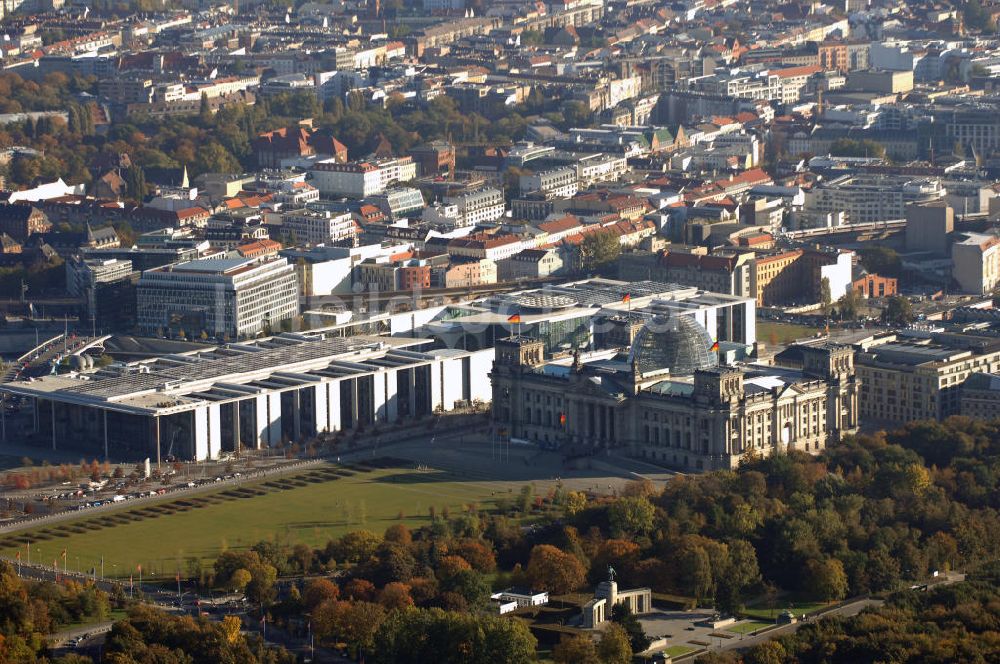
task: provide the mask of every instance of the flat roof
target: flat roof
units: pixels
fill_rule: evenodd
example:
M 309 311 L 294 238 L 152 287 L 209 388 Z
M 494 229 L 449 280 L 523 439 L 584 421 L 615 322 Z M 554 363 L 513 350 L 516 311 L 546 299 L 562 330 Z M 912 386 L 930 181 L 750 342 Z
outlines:
M 409 348 L 429 343 L 426 339 L 365 336 L 327 338 L 288 334 L 252 342 L 236 343 L 191 353 L 167 355 L 125 366 L 125 374 L 113 374 L 106 369 L 92 374 L 50 376 L 31 381 L 8 383 L 0 386 L 0 390 L 9 393 L 124 411 L 170 411 L 185 410 L 208 401 L 219 401 L 245 397 L 271 389 L 280 389 L 320 382 L 326 379 L 373 373 L 385 368 L 413 366 L 443 358 L 465 355 L 469 351 L 419 352 Z

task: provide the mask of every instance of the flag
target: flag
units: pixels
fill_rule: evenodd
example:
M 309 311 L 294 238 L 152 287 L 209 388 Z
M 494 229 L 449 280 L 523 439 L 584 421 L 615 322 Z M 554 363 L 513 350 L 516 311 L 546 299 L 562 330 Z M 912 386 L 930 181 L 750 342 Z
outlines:
M 521 318 L 520 314 L 512 314 L 512 315 L 508 317 L 507 322 L 510 323 L 514 323 L 518 324 L 521 323 Z
M 631 299 L 631 293 L 627 293 L 623 295 L 622 299 L 622 303 L 630 303 Z
M 19 562 L 21 558 L 21 553 L 22 552 L 18 551 L 16 553 L 16 558 Z
M 138 564 L 137 566 L 137 570 L 140 574 L 142 570 L 142 568 L 141 564 Z
M 559 421 L 560 425 L 565 425 L 566 423 L 566 417 L 565 413 L 560 413 L 559 416 Z
M 67 549 L 64 548 L 62 552 L 61 557 L 65 560 L 67 556 Z
M 714 341 L 710 349 L 711 352 L 715 352 L 719 351 L 719 343 L 716 339 L 716 341 Z

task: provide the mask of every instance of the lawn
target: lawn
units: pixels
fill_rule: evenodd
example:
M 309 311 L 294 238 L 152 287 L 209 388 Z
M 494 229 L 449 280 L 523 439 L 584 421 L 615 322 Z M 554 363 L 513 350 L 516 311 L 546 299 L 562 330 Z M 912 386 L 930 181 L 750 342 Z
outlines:
M 446 506 L 453 515 L 474 502 L 484 509 L 494 508 L 492 493 L 508 489 L 492 482 L 465 482 L 439 471 L 421 471 L 400 467 L 348 471 L 331 465 L 294 475 L 245 483 L 240 486 L 88 517 L 12 534 L 0 539 L 0 554 L 13 557 L 18 549 L 26 562 L 26 542 L 31 541 L 31 561 L 52 565 L 66 550 L 65 565 L 71 570 L 100 571 L 102 555 L 105 576 L 126 578 L 142 564 L 144 581 L 171 580 L 176 572 L 186 577 L 187 559 L 198 558 L 207 567 L 222 550 L 247 547 L 263 539 L 275 538 L 317 546 L 350 530 L 368 529 L 380 534 L 389 526 L 400 522 L 412 527 L 427 524 L 432 505 L 439 514 Z
M 808 614 L 827 607 L 830 603 L 820 602 L 809 602 L 782 600 L 778 599 L 775 603 L 773 608 L 758 606 L 746 608 L 743 612 L 747 617 L 768 621 L 772 621 L 785 610 L 790 610 L 797 616 L 804 614 Z
M 758 320 L 756 324 L 756 335 L 758 339 L 770 345 L 787 344 L 801 339 L 814 337 L 820 328 L 801 325 L 764 320 Z
M 688 647 L 679 645 L 674 645 L 676 646 L 671 646 L 662 651 L 666 655 L 670 657 L 678 657 L 689 653 L 694 651 L 696 649 Z
M 103 620 L 96 617 L 91 617 L 79 622 L 75 622 L 60 626 L 56 633 L 69 631 L 109 621 L 116 622 L 123 619 L 128 615 L 128 611 L 123 609 L 113 609 Z
M 729 627 L 725 628 L 725 631 L 732 632 L 738 634 L 747 634 L 766 627 L 773 626 L 773 622 L 751 621 L 734 624 Z

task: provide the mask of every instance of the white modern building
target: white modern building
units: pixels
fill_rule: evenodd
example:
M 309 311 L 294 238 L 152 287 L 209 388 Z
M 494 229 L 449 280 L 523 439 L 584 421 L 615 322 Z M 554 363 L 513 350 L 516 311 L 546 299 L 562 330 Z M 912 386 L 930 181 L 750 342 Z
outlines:
M 493 187 L 471 191 L 444 197 L 443 204 L 425 208 L 422 220 L 434 223 L 442 223 L 452 225 L 456 227 L 466 227 L 497 220 L 504 216 L 505 210 L 505 199 L 502 191 Z
M 457 405 L 490 398 L 489 374 L 494 351 L 421 350 L 427 340 L 376 337 L 326 338 L 322 335 L 285 334 L 253 342 L 228 344 L 201 351 L 167 356 L 84 374 L 51 375 L 35 381 L 4 384 L 0 391 L 34 401 L 33 435 L 36 441 L 60 450 L 67 447 L 113 459 L 210 459 L 241 448 L 280 447 L 287 442 L 304 441 L 327 432 L 368 429 L 454 409 Z
M 353 240 L 357 236 L 358 228 L 350 212 L 335 212 L 328 210 L 306 208 L 287 212 L 282 215 L 281 229 L 283 237 L 290 241 L 294 239 L 293 244 L 308 244 L 313 245 L 334 243 Z
M 203 332 L 210 337 L 236 339 L 256 336 L 267 328 L 298 315 L 298 287 L 294 267 L 284 258 L 236 259 L 226 258 L 195 260 L 148 270 L 140 277 L 137 294 L 137 312 L 138 326 L 144 333 L 178 336 L 183 332 L 187 336 L 199 335 Z
M 579 188 L 577 172 L 575 168 L 558 168 L 527 175 L 522 175 L 519 179 L 519 187 L 522 194 L 537 192 L 549 193 L 555 196 L 569 198 L 576 194 Z
M 951 248 L 954 280 L 959 284 L 962 292 L 980 295 L 990 293 L 1000 282 L 1000 237 L 981 233 L 966 233 L 964 239 L 953 244 Z
M 348 196 L 356 198 L 363 198 L 384 192 L 391 185 L 412 180 L 416 177 L 416 164 L 409 156 L 389 159 L 355 162 L 344 164 L 327 161 L 316 163 L 310 169 L 313 184 L 323 196 Z

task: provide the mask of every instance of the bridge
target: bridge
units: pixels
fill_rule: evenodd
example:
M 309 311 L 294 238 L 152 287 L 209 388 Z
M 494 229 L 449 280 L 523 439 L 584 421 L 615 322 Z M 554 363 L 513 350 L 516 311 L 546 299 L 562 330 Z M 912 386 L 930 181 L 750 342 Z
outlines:
M 814 238 L 828 237 L 833 235 L 848 234 L 866 235 L 896 232 L 906 228 L 906 219 L 895 219 L 882 221 L 848 224 L 838 226 L 803 229 L 783 232 L 781 236 L 791 240 L 808 240 Z
M 48 373 L 48 367 L 63 357 L 74 355 L 79 355 L 90 349 L 99 348 L 103 351 L 103 344 L 112 335 L 77 337 L 72 335 L 68 337 L 64 334 L 60 333 L 35 347 L 24 354 L 9 365 L 0 378 L 0 383 L 12 382 L 23 376 L 38 376 Z

